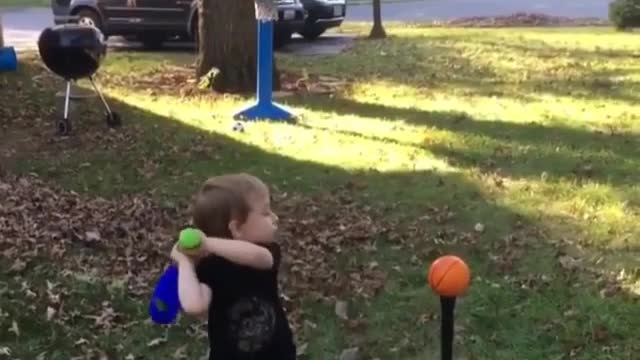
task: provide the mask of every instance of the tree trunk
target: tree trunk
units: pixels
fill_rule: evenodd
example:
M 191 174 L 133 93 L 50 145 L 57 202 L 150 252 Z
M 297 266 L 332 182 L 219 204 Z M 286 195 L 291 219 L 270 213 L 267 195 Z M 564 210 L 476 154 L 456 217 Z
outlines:
M 196 65 L 196 75 L 200 77 L 207 74 L 214 67 L 218 72 L 210 85 L 215 91 L 229 93 L 247 93 L 255 91 L 256 87 L 257 35 L 257 26 L 254 2 L 250 0 L 199 0 L 198 43 L 199 49 Z M 274 63 L 274 87 L 279 89 L 279 77 Z
M 377 39 L 386 38 L 386 33 L 384 29 L 382 24 L 381 7 L 381 0 L 373 0 L 373 26 L 371 31 L 369 37 L 373 39 Z
M 2 21 L 2 17 L 0 14 L 0 48 L 4 47 L 3 30 Z

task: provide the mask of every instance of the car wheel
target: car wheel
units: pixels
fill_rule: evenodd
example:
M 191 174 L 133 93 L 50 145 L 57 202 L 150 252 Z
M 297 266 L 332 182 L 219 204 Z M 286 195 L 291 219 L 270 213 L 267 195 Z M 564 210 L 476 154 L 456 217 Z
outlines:
M 285 45 L 290 41 L 292 36 L 292 32 L 290 31 L 275 31 L 274 34 L 273 45 L 274 49 L 278 49 L 283 47 Z
M 161 48 L 167 38 L 166 36 L 158 34 L 146 34 L 144 35 L 139 35 L 138 40 L 142 43 L 144 48 L 150 50 L 156 50 Z
M 77 22 L 79 25 L 90 26 L 94 27 L 98 29 L 102 32 L 104 32 L 101 20 L 99 16 L 95 11 L 88 9 L 82 9 L 75 15 L 79 17 L 78 18 Z
M 305 27 L 303 31 L 300 32 L 300 36 L 301 34 L 305 39 L 310 40 L 315 40 L 321 36 L 326 30 L 326 29 L 310 27 Z

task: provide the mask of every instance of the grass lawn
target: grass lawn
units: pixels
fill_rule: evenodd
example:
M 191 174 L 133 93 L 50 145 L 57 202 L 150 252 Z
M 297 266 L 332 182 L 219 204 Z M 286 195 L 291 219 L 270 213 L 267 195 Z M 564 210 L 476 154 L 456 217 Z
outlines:
M 49 7 L 51 3 L 50 0 L 0 0 L 0 7 Z
M 438 351 L 438 301 L 425 286 L 426 266 L 439 254 L 453 252 L 465 257 L 473 270 L 473 286 L 457 307 L 456 359 L 636 359 L 640 350 L 636 329 L 640 328 L 640 181 L 638 37 L 601 28 L 527 29 L 440 29 L 394 26 L 388 28 L 391 38 L 377 42 L 361 40 L 346 54 L 328 57 L 300 57 L 278 54 L 279 67 L 290 73 L 339 77 L 349 84 L 332 95 L 298 93 L 279 99 L 299 113 L 299 124 L 255 123 L 243 133 L 232 132 L 230 115 L 251 100 L 235 96 L 196 95 L 179 87 L 191 76 L 192 53 L 111 53 L 99 78 L 126 125 L 118 131 L 105 131 L 97 101 L 74 108 L 75 134 L 66 140 L 53 137 L 54 95 L 63 83 L 43 74 L 34 61 L 22 62 L 21 72 L 0 77 L 0 99 L 8 99 L 0 110 L 0 154 L 6 174 L 0 177 L 0 195 L 12 196 L 13 211 L 0 231 L 0 278 L 0 351 L 22 359 L 62 359 L 103 354 L 111 359 L 157 359 L 196 358 L 204 353 L 203 326 L 185 318 L 176 326 L 162 328 L 149 324 L 146 313 L 149 285 L 159 273 L 181 215 L 171 215 L 208 175 L 247 170 L 273 184 L 293 264 L 285 282 L 307 359 L 333 359 L 345 348 L 359 346 L 364 359 L 436 359 Z M 334 313 L 334 299 L 349 301 L 351 321 L 340 320 Z M 95 227 L 104 235 L 98 245 L 74 240 Z M 122 227 L 129 242 L 123 246 L 107 235 Z M 31 217 L 21 214 L 54 207 L 53 214 Z M 370 291 L 384 274 L 385 287 L 373 296 Z M 24 256 L 11 248 L 41 250 Z M 65 252 L 55 251 L 56 240 L 67 245 Z M 352 25 L 350 30 L 366 33 L 368 29 Z M 385 231 L 371 231 L 374 225 L 385 227 Z

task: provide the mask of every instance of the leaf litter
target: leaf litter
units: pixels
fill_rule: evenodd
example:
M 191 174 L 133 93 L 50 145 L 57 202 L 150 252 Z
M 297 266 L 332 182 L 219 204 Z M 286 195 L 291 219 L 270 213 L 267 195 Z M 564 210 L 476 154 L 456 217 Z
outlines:
M 0 253 L 6 262 L 12 264 L 8 271 L 17 278 L 30 270 L 43 259 L 52 264 L 60 275 L 73 281 L 101 279 L 104 283 L 115 282 L 122 284 L 128 295 L 145 302 L 160 274 L 169 263 L 168 254 L 180 228 L 189 223 L 186 201 L 173 208 L 162 206 L 142 195 L 128 195 L 113 200 L 83 195 L 56 187 L 33 175 L 18 176 L 4 173 L 0 179 Z M 304 317 L 299 301 L 307 297 L 333 304 L 339 299 L 361 296 L 369 299 L 385 287 L 386 273 L 378 266 L 367 264 L 356 264 L 340 270 L 337 265 L 339 257 L 352 249 L 371 248 L 377 237 L 390 229 L 383 222 L 374 220 L 369 211 L 351 198 L 349 189 L 344 188 L 333 193 L 315 197 L 276 193 L 275 206 L 281 217 L 281 239 L 286 256 L 283 262 L 283 294 L 295 325 L 298 329 Z M 108 331 L 118 327 L 124 328 L 135 319 L 117 309 L 110 299 L 104 299 L 97 313 L 77 314 L 64 306 L 75 293 L 62 281 L 50 279 L 42 289 L 24 280 L 22 289 L 25 296 L 38 298 L 45 305 L 43 319 L 62 324 L 79 316 L 89 321 L 96 330 Z M 17 336 L 19 331 L 16 323 L 14 330 Z

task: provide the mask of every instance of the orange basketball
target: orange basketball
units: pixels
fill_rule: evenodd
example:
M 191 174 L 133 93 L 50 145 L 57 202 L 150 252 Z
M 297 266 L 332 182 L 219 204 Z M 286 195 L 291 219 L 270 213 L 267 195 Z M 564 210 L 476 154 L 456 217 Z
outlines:
M 438 295 L 448 297 L 455 297 L 463 295 L 469 287 L 470 281 L 470 270 L 466 263 L 457 256 L 447 255 L 436 259 L 429 268 L 428 276 L 428 280 L 431 287 Z

